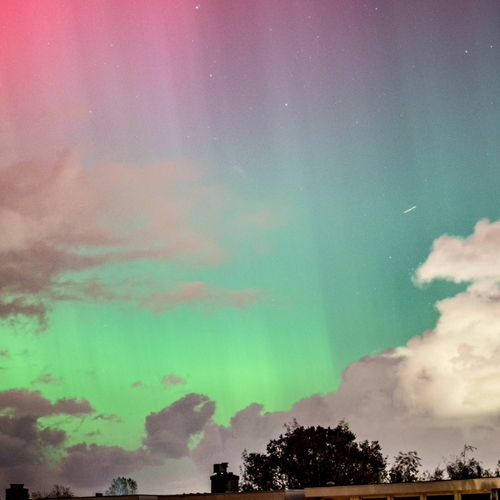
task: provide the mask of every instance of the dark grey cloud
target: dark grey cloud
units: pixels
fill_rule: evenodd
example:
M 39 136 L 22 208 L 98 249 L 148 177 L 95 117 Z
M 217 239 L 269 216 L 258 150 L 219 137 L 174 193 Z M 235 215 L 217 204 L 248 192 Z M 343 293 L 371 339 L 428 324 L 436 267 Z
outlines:
M 205 426 L 211 419 L 215 412 L 215 403 L 206 396 L 192 393 L 187 395 L 161 411 L 147 416 L 145 426 L 147 435 L 143 442 L 151 453 L 170 458 L 180 458 L 189 455 L 189 441 L 191 437 L 202 432 Z
M 67 449 L 67 456 L 60 462 L 60 479 L 68 484 L 78 487 L 100 487 L 111 483 L 111 479 L 118 476 L 129 476 L 144 466 L 157 464 L 144 449 L 129 451 L 117 446 L 100 446 L 93 444 L 81 443 Z
M 65 431 L 61 429 L 53 429 L 48 427 L 40 431 L 40 438 L 43 443 L 48 446 L 61 446 L 66 441 L 67 435 Z
M 145 422 L 146 436 L 143 447 L 136 450 L 126 450 L 117 446 L 101 446 L 94 444 L 81 443 L 66 449 L 67 455 L 60 463 L 60 476 L 62 480 L 80 487 L 105 487 L 113 477 L 132 475 L 147 466 L 163 466 L 168 458 L 175 459 L 188 456 L 190 452 L 188 447 L 191 437 L 203 431 L 206 425 L 211 419 L 215 411 L 215 403 L 205 396 L 196 394 L 189 394 L 159 412 L 148 415 Z M 80 473 L 85 469 L 85 474 Z
M 131 476 L 149 466 L 164 467 L 168 459 L 175 459 L 190 456 L 189 444 L 192 437 L 203 431 L 215 412 L 215 403 L 205 396 L 196 394 L 189 394 L 159 412 L 148 415 L 145 422 L 146 437 L 143 446 L 135 450 L 127 450 L 119 446 L 103 446 L 83 442 L 63 449 L 67 436 L 64 430 L 43 425 L 43 417 L 62 415 L 79 418 L 96 412 L 87 400 L 61 399 L 52 403 L 38 391 L 18 390 L 0 392 L 0 488 L 8 486 L 9 482 L 18 481 L 28 484 L 31 488 L 46 489 L 55 483 L 68 484 L 75 488 L 106 488 L 114 476 Z M 116 415 L 95 414 L 94 420 L 118 421 Z M 63 457 L 59 462 L 55 463 L 48 458 L 55 447 Z
M 57 400 L 53 403 L 41 395 L 40 391 L 30 391 L 26 389 L 12 389 L 6 391 L 0 392 L 0 411 L 11 414 L 15 416 L 32 415 L 39 417 L 62 414 L 71 415 L 83 415 L 95 412 L 89 401 L 85 399 L 78 400 L 73 398 L 63 398 Z
M 37 427 L 38 419 L 32 416 L 15 417 L 7 416 L 2 416 L 0 419 L 0 468 L 8 468 L 36 463 L 40 460 L 40 451 L 38 439 L 41 436 Z
M 241 455 L 244 449 L 263 452 L 270 438 L 277 437 L 284 429 L 284 425 L 293 418 L 289 412 L 277 412 L 271 413 L 265 412 L 262 405 L 255 403 L 235 414 L 231 419 L 229 426 L 219 425 L 212 421 L 208 422 L 204 429 L 204 434 L 203 438 L 191 455 L 201 474 L 208 476 L 214 463 L 221 462 L 229 462 L 232 469 L 237 471 L 241 462 Z
M 43 416 L 66 414 L 60 407 L 53 405 L 42 397 L 38 393 L 30 394 L 25 391 L 21 394 L 8 390 L 8 394 L 0 393 L 0 398 L 3 402 L 0 420 L 0 487 L 7 487 L 10 482 L 23 482 L 27 484 L 48 486 L 50 480 L 57 481 L 57 470 L 51 468 L 48 456 L 51 450 L 58 447 L 61 452 L 67 436 L 65 430 L 45 426 L 41 420 Z M 74 415 L 75 407 L 71 406 L 66 407 L 70 410 L 69 416 Z M 33 407 L 29 409 L 25 407 L 29 402 L 33 402 Z

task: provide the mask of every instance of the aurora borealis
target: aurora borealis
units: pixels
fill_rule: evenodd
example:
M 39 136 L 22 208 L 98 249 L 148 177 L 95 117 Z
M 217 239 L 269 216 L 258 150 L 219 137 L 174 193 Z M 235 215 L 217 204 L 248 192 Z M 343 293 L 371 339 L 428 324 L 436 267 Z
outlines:
M 386 455 L 416 448 L 428 468 L 470 443 L 487 466 L 499 459 L 495 446 L 500 436 L 500 369 L 496 366 L 500 345 L 500 205 L 499 186 L 500 144 L 500 5 L 494 0 L 353 1 L 349 0 L 111 0 L 20 2 L 2 5 L 0 36 L 0 489 L 17 481 L 37 490 L 59 482 L 84 495 L 105 489 L 118 474 L 136 478 L 141 493 L 206 491 L 212 463 L 225 460 L 236 473 L 242 449 L 257 450 L 294 418 L 307 425 L 334 425 L 345 417 L 360 438 L 379 439 Z

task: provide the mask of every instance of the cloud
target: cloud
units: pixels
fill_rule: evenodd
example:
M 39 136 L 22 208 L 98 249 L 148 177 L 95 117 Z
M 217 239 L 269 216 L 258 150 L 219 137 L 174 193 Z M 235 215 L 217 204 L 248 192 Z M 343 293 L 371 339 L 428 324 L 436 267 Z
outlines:
M 114 414 L 107 414 L 99 413 L 93 417 L 93 420 L 100 420 L 110 422 L 119 423 L 123 422 L 122 418 L 118 415 Z
M 120 467 L 109 471 L 107 476 L 162 467 L 167 461 L 190 458 L 204 477 L 209 475 L 213 462 L 229 461 L 231 468 L 237 471 L 240 464 L 242 450 L 264 451 L 268 441 L 283 432 L 285 424 L 295 418 L 304 425 L 336 425 L 342 418 L 347 420 L 359 439 L 375 439 L 380 441 L 383 451 L 391 457 L 401 451 L 416 449 L 423 458 L 424 467 L 433 468 L 446 457 L 459 452 L 465 442 L 479 447 L 477 456 L 491 466 L 498 458 L 495 444 L 500 438 L 500 405 L 498 399 L 498 371 L 495 364 L 500 342 L 497 338 L 500 324 L 500 293 L 495 282 L 481 279 L 472 283 L 466 291 L 436 304 L 441 316 L 434 329 L 410 340 L 407 344 L 376 356 L 368 356 L 351 365 L 344 371 L 339 389 L 334 393 L 312 396 L 299 401 L 288 411 L 270 413 L 261 405 L 255 403 L 235 414 L 228 426 L 218 425 L 212 419 L 216 404 L 204 395 L 190 394 L 158 412 L 147 415 L 145 423 L 146 437 L 141 448 L 134 451 L 83 444 L 68 449 L 68 455 L 61 464 L 65 479 L 84 482 L 76 477 L 78 469 L 92 463 L 89 484 L 101 485 L 105 478 L 100 463 L 107 467 L 114 461 L 120 463 Z M 181 382 L 181 378 L 173 374 L 163 378 L 163 385 Z M 195 436 L 202 437 L 192 450 L 190 444 Z
M 0 419 L 0 440 L 1 444 L 0 449 L 0 463 L 3 468 L 9 468 L 35 463 L 38 459 L 39 452 L 37 444 L 38 433 L 37 426 L 37 418 L 32 416 L 25 416 L 15 418 L 3 415 Z
M 153 313 L 157 314 L 168 310 L 172 310 L 179 306 L 196 304 L 201 305 L 208 309 L 216 307 L 244 308 L 257 302 L 261 301 L 265 294 L 260 290 L 252 288 L 238 291 L 224 289 L 199 282 L 181 284 L 176 290 L 159 292 L 150 295 L 146 297 L 141 301 L 141 305 L 146 308 L 151 309 Z
M 471 236 L 464 238 L 446 235 L 442 236 L 435 241 L 431 254 L 426 261 L 418 270 L 416 276 L 417 282 L 424 283 L 439 279 L 444 279 L 456 282 L 468 282 L 482 280 L 500 280 L 500 221 L 491 223 L 487 220 L 481 220 L 476 224 L 474 232 Z
M 81 487 L 102 486 L 109 483 L 110 486 L 112 477 L 123 476 L 127 476 L 148 464 L 154 464 L 145 450 L 140 450 L 129 451 L 117 446 L 101 446 L 94 444 L 81 443 L 67 449 L 67 456 L 63 458 L 60 464 L 60 476 L 62 480 L 77 487 Z M 84 475 L 81 471 L 85 471 Z
M 73 398 L 67 398 L 59 399 L 54 403 L 43 397 L 39 391 L 30 391 L 26 389 L 12 389 L 6 391 L 0 392 L 0 414 L 4 414 L 16 416 L 26 416 L 35 415 L 39 417 L 65 414 L 74 416 L 90 414 L 94 412 L 94 410 L 87 399 L 77 400 Z
M 104 488 L 109 485 L 112 478 L 118 476 L 128 476 L 148 467 L 156 468 L 164 466 L 167 460 L 171 458 L 178 459 L 189 455 L 189 443 L 192 436 L 200 433 L 211 419 L 215 410 L 215 403 L 205 396 L 196 394 L 189 394 L 157 413 L 152 413 L 146 417 L 145 423 L 146 437 L 144 441 L 144 446 L 134 450 L 126 450 L 118 446 L 102 446 L 94 444 L 80 443 L 66 449 L 67 455 L 60 461 L 58 476 L 59 480 L 72 485 L 83 488 L 97 487 Z M 85 474 L 80 473 L 85 469 Z
M 29 484 L 41 484 L 52 472 L 48 462 L 47 452 L 62 445 L 66 436 L 64 431 L 55 429 L 40 429 L 40 423 L 37 416 L 16 416 L 2 415 L 0 419 L 0 485 L 7 487 L 10 483 L 19 482 Z
M 43 429 L 40 433 L 40 438 L 44 445 L 51 446 L 61 446 L 65 441 L 67 436 L 65 431 L 61 429 L 53 429 L 48 427 Z
M 192 437 L 202 432 L 205 426 L 211 419 L 215 412 L 215 403 L 206 396 L 191 393 L 157 413 L 152 413 L 146 417 L 145 427 L 147 435 L 143 442 L 151 453 L 168 458 L 180 458 L 189 455 L 189 442 Z
M 440 316 L 435 328 L 409 340 L 407 344 L 378 355 L 366 357 L 352 364 L 344 371 L 339 389 L 334 393 L 314 396 L 298 401 L 289 412 L 266 413 L 261 405 L 251 405 L 234 416 L 227 428 L 211 422 L 207 425 L 203 438 L 192 456 L 200 469 L 206 472 L 211 458 L 231 462 L 235 468 L 241 463 L 241 451 L 246 448 L 250 451 L 263 451 L 269 439 L 279 436 L 283 424 L 295 418 L 304 425 L 336 425 L 340 419 L 346 419 L 359 438 L 379 440 L 385 453 L 392 457 L 399 451 L 417 449 L 424 460 L 424 467 L 433 468 L 452 454 L 458 454 L 465 443 L 478 447 L 477 457 L 491 468 L 499 458 L 495 444 L 500 438 L 500 368 L 498 361 L 500 354 L 500 222 L 479 221 L 473 234 L 467 238 L 444 236 L 436 241 L 427 260 L 417 271 L 416 281 L 422 283 L 444 278 L 456 282 L 469 281 L 468 290 L 436 303 Z
M 437 305 L 440 317 L 435 329 L 420 338 L 412 339 L 407 346 L 398 350 L 398 354 L 404 358 L 399 369 L 400 397 L 413 411 L 428 412 L 436 416 L 459 419 L 492 417 L 500 414 L 500 369 L 497 360 L 500 350 L 500 289 L 498 285 L 500 278 L 500 221 L 491 223 L 485 219 L 476 224 L 473 234 L 466 238 L 445 235 L 437 239 L 428 258 L 417 271 L 416 280 L 423 283 L 438 279 L 444 279 L 456 282 L 471 282 L 467 290 L 453 297 L 440 301 Z
M 430 412 L 437 416 L 453 418 L 494 416 L 500 413 L 500 368 L 497 363 L 500 352 L 500 339 L 498 335 L 500 328 L 500 291 L 495 284 L 496 294 L 485 295 L 472 286 L 467 291 L 456 296 L 439 302 L 437 306 L 440 313 L 440 319 L 435 329 L 421 338 L 412 339 L 407 346 L 398 350 L 399 354 L 404 357 L 398 372 L 400 398 L 415 412 Z
M 51 427 L 44 425 L 42 418 L 55 415 L 63 415 L 71 417 L 80 417 L 94 411 L 87 400 L 78 401 L 74 399 L 61 399 L 53 403 L 41 396 L 40 392 L 24 390 L 8 390 L 0 393 L 0 483 L 6 485 L 10 482 L 18 480 L 40 484 L 44 482 L 46 478 L 55 477 L 56 471 L 51 468 L 48 458 L 50 451 L 58 447 L 60 452 L 67 436 L 64 430 Z
M 70 447 L 59 465 L 57 478 L 82 487 L 104 486 L 112 476 L 140 473 L 143 477 L 172 463 L 190 459 L 207 479 L 213 462 L 228 461 L 233 470 L 238 470 L 243 450 L 264 451 L 268 441 L 282 433 L 284 424 L 295 418 L 303 425 L 335 426 L 343 418 L 360 439 L 380 440 L 384 454 L 393 458 L 398 452 L 417 449 L 426 468 L 433 468 L 445 458 L 460 452 L 464 442 L 478 447 L 476 457 L 490 468 L 498 459 L 497 443 L 500 439 L 500 370 L 496 362 L 500 353 L 500 290 L 495 277 L 498 272 L 493 254 L 497 239 L 489 232 L 498 225 L 482 221 L 470 238 L 455 238 L 464 251 L 454 253 L 455 265 L 438 268 L 442 247 L 436 242 L 427 260 L 416 273 L 422 282 L 434 279 L 462 280 L 462 264 L 470 253 L 472 261 L 482 263 L 467 271 L 468 289 L 437 304 L 440 316 L 435 328 L 409 340 L 407 344 L 374 356 L 369 356 L 347 366 L 338 391 L 323 395 L 317 394 L 299 401 L 288 411 L 268 413 L 262 405 L 255 403 L 237 413 L 226 427 L 214 422 L 215 402 L 200 394 L 189 394 L 160 411 L 149 414 L 145 420 L 145 437 L 140 448 L 131 451 L 118 447 L 83 443 Z M 0 393 L 0 477 L 19 477 L 14 473 L 24 463 L 34 478 L 47 471 L 43 461 L 44 449 L 64 444 L 65 434 L 57 429 L 38 429 L 39 417 L 61 414 L 84 415 L 94 411 L 88 401 L 71 399 L 49 402 L 38 392 L 12 390 Z M 183 380 L 173 373 L 163 378 L 163 384 L 175 385 Z M 485 256 L 480 256 L 481 246 L 477 234 L 486 239 Z M 79 474 L 83 467 L 90 472 L 84 479 Z M 199 486 L 199 477 L 192 483 Z M 453 238 L 447 235 L 448 244 Z
M 22 479 L 38 486 L 45 487 L 55 482 L 83 488 L 107 487 L 113 477 L 120 475 L 128 476 L 148 467 L 156 468 L 165 466 L 167 459 L 188 457 L 190 440 L 203 430 L 215 412 L 215 403 L 205 396 L 196 394 L 189 394 L 157 413 L 151 413 L 145 420 L 146 437 L 142 446 L 135 450 L 127 450 L 119 446 L 104 446 L 84 442 L 62 449 L 67 437 L 64 430 L 42 425 L 42 417 L 57 415 L 78 416 L 93 412 L 89 402 L 64 399 L 52 403 L 36 391 L 13 390 L 0 392 L 0 483 L 7 485 L 9 481 Z M 93 419 L 112 421 L 118 421 L 114 415 L 97 414 Z M 59 461 L 55 461 L 49 451 L 54 448 L 58 448 Z
M 192 451 L 191 456 L 202 476 L 210 474 L 212 464 L 222 461 L 229 461 L 231 469 L 237 471 L 242 464 L 241 454 L 245 448 L 251 452 L 264 452 L 268 442 L 284 432 L 284 425 L 295 419 L 302 425 L 336 426 L 342 418 L 346 420 L 358 439 L 378 440 L 389 460 L 400 451 L 417 450 L 423 461 L 423 467 L 432 470 L 439 464 L 443 466 L 443 459 L 459 453 L 464 444 L 468 443 L 478 447 L 477 459 L 484 461 L 487 467 L 493 467 L 498 459 L 496 444 L 500 438 L 499 421 L 498 417 L 487 420 L 475 418 L 467 421 L 437 415 L 430 412 L 415 412 L 401 397 L 401 382 L 398 371 L 406 359 L 392 350 L 377 356 L 367 357 L 351 365 L 344 371 L 341 385 L 337 392 L 324 395 L 316 395 L 299 401 L 288 411 L 268 413 L 260 404 L 253 404 L 237 413 L 231 420 L 228 426 L 219 425 L 211 421 L 206 424 L 200 444 Z
M 204 430 L 203 438 L 192 453 L 192 457 L 199 469 L 201 474 L 208 475 L 211 471 L 212 463 L 229 462 L 232 469 L 237 470 L 241 462 L 241 455 L 244 450 L 263 452 L 270 438 L 277 437 L 284 429 L 284 424 L 292 420 L 293 416 L 288 412 L 282 412 L 266 413 L 262 405 L 255 403 L 239 412 L 231 418 L 229 426 L 219 425 L 212 421 L 208 422 Z
M 269 440 L 277 437 L 285 431 L 284 425 L 296 419 L 302 425 L 336 426 L 340 420 L 346 419 L 360 439 L 382 439 L 390 434 L 390 440 L 401 443 L 397 433 L 409 423 L 406 409 L 399 404 L 394 396 L 397 385 L 396 373 L 399 361 L 391 351 L 380 356 L 364 358 L 358 362 L 351 364 L 343 373 L 342 382 L 337 392 L 324 395 L 317 394 L 299 401 L 288 411 L 276 412 L 266 412 L 263 406 L 255 403 L 237 413 L 231 420 L 228 427 L 210 422 L 205 429 L 203 438 L 191 455 L 202 473 L 209 474 L 212 461 L 228 461 L 233 469 L 237 470 L 241 464 L 241 455 L 244 449 L 263 453 Z M 409 435 L 407 428 L 404 434 Z M 405 422 L 403 426 L 401 419 Z
M 228 307 L 244 307 L 261 299 L 261 293 L 254 289 L 237 291 L 225 290 L 201 283 L 178 284 L 177 290 L 165 291 L 163 283 L 129 278 L 119 283 L 107 283 L 95 276 L 81 278 L 82 271 L 95 271 L 105 265 L 127 263 L 146 259 L 192 267 L 216 265 L 228 259 L 228 253 L 217 241 L 223 233 L 227 238 L 228 219 L 238 218 L 238 207 L 221 186 L 208 184 L 193 166 L 176 162 L 158 162 L 142 168 L 126 165 L 110 164 L 83 170 L 76 152 L 69 151 L 52 160 L 33 159 L 0 169 L 0 319 L 14 321 L 23 318 L 37 319 L 41 329 L 47 327 L 47 314 L 54 301 L 102 301 L 131 302 L 151 309 L 157 313 L 192 303 Z
M 36 304 L 30 303 L 25 297 L 17 297 L 13 299 L 7 299 L 4 303 L 0 302 L 0 319 L 8 320 L 12 324 L 14 323 L 14 319 L 19 316 L 36 319 L 39 325 L 40 330 L 47 328 L 47 312 L 46 307 L 42 304 Z
M 52 374 L 48 373 L 44 373 L 39 375 L 36 379 L 32 381 L 32 385 L 42 384 L 47 385 L 61 385 L 63 382 L 63 377 L 54 377 Z
M 168 387 L 180 385 L 184 385 L 187 383 L 186 380 L 173 374 L 169 374 L 171 375 L 165 376 L 161 379 L 161 383 L 164 387 Z

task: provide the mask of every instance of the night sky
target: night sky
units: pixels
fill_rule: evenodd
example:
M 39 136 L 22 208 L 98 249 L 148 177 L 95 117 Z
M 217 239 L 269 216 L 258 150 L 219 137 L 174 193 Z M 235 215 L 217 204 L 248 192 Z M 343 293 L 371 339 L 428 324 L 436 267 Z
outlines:
M 494 0 L 195 0 L 50 0 L 35 3 L 23 0 L 2 5 L 0 24 L 0 490 L 17 481 L 34 490 L 60 483 L 83 495 L 105 490 L 117 475 L 136 478 L 141 493 L 208 491 L 212 463 L 225 460 L 237 474 L 242 450 L 259 451 L 294 418 L 306 425 L 335 425 L 344 417 L 359 438 L 378 439 L 390 460 L 399 451 L 417 450 L 429 469 L 468 446 L 477 446 L 476 456 L 491 468 L 500 457 L 500 288 L 500 4 Z

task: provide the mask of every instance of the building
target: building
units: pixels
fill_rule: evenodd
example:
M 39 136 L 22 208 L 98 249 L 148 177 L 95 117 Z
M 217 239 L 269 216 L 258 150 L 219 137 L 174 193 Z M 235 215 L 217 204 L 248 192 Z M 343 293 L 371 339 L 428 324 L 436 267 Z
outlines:
M 341 486 L 329 486 L 313 488 L 307 488 L 303 490 L 285 490 L 254 492 L 238 492 L 232 491 L 205 493 L 199 493 L 176 495 L 135 495 L 121 496 L 119 500 L 500 500 L 500 478 L 478 478 L 480 479 L 434 481 L 426 482 L 421 481 L 409 483 L 382 483 L 363 485 Z M 6 500 L 27 500 L 27 490 L 21 485 L 11 485 L 10 489 L 6 490 Z M 232 480 L 236 477 L 227 472 L 227 464 L 223 463 L 221 468 L 214 468 L 215 476 L 225 476 L 225 483 L 229 488 L 233 488 Z M 95 500 L 95 497 L 77 497 L 72 500 Z M 118 497 L 104 497 L 100 493 L 95 496 L 109 499 Z
M 276 491 L 252 492 L 236 492 L 214 493 L 199 493 L 171 495 L 140 495 L 140 494 L 115 497 L 104 496 L 100 494 L 95 494 L 103 500 L 117 499 L 122 500 L 305 500 L 304 490 L 278 490 Z M 95 500 L 97 497 L 75 497 L 70 500 Z
M 431 481 L 427 482 L 397 483 L 384 483 L 364 485 L 342 486 L 333 486 L 313 488 L 305 488 L 305 494 L 306 500 L 500 500 L 500 478 L 478 478 L 478 479 Z
M 24 484 L 11 484 L 10 487 L 6 489 L 6 493 L 5 500 L 29 500 L 29 490 L 26 488 L 24 488 Z
M 219 464 L 214 464 L 214 474 L 210 476 L 211 484 L 211 493 L 238 492 L 239 488 L 239 477 L 231 472 L 228 472 L 228 462 L 224 462 Z

